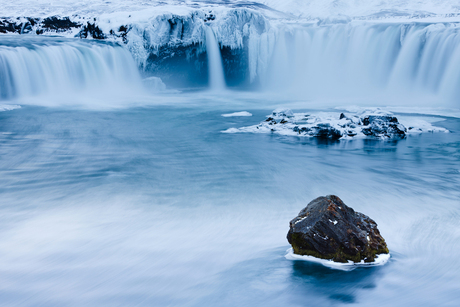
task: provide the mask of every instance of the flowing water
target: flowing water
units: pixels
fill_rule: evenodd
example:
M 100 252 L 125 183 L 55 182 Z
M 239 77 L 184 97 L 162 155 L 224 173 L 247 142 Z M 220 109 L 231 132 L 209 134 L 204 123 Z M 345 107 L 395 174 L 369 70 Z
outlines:
M 225 83 L 224 73 L 221 54 L 220 53 L 220 48 L 214 33 L 210 27 L 206 27 L 206 47 L 208 60 L 209 78 L 209 86 L 212 91 L 220 91 L 224 90 L 226 86 Z
M 259 123 L 277 105 L 296 106 L 298 112 L 317 103 L 306 102 L 302 110 L 298 101 L 272 101 L 265 97 L 231 93 L 227 99 L 198 92 L 125 98 L 123 108 L 92 108 L 83 102 L 78 106 L 67 104 L 67 98 L 76 94 L 64 93 L 54 106 L 42 106 L 31 93 L 26 81 L 24 89 L 2 83 L 4 104 L 21 103 L 22 107 L 0 113 L 0 299 L 3 306 L 290 306 L 355 304 L 365 306 L 456 306 L 460 300 L 460 247 L 458 243 L 460 236 L 460 119 L 437 115 L 436 124 L 452 132 L 412 135 L 402 140 L 389 141 L 365 139 L 331 142 L 305 138 L 258 134 L 225 134 L 220 131 Z M 375 219 L 393 257 L 385 266 L 359 269 L 349 272 L 333 270 L 314 263 L 286 260 L 284 256 L 289 245 L 286 239 L 289 222 L 311 199 L 328 194 L 338 195 L 351 207 Z M 69 65 L 75 65 L 84 71 L 92 69 L 91 59 L 104 52 L 95 74 L 108 74 L 113 81 L 104 92 L 106 106 L 111 106 L 110 89 L 124 91 L 138 84 L 129 73 L 133 66 L 118 68 L 125 60 L 104 66 L 110 57 L 124 56 L 124 49 L 115 45 L 49 42 L 55 54 L 71 53 L 76 62 L 61 63 L 59 72 L 65 74 Z M 21 49 L 11 53 L 12 44 L 0 47 L 0 63 L 20 63 L 22 54 L 38 52 L 45 42 L 30 47 L 23 41 Z M 253 117 L 221 117 L 235 111 L 249 111 Z M 105 76 L 97 77 L 82 74 L 76 80 L 104 80 Z M 74 77 L 50 73 L 43 81 Z M 46 51 L 33 62 L 44 72 L 39 59 L 47 61 Z M 78 96 L 73 100 L 86 100 L 86 95 Z M 403 114 L 407 116 L 428 117 L 423 115 Z M 86 86 L 75 88 L 86 92 Z

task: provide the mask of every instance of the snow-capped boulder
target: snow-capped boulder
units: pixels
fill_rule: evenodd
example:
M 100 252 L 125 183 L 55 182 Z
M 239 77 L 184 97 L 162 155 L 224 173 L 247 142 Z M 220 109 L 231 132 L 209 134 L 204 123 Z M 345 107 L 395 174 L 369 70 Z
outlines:
M 292 246 L 295 255 L 307 255 L 319 258 L 332 260 L 336 262 L 345 262 L 349 261 L 358 262 L 373 262 L 378 254 L 388 254 L 389 250 L 384 239 L 381 235 L 374 220 L 363 214 L 355 211 L 351 208 L 345 205 L 339 197 L 333 195 L 329 195 L 325 197 L 319 197 L 312 201 L 299 213 L 297 217 L 290 221 L 290 229 L 287 235 L 287 239 Z

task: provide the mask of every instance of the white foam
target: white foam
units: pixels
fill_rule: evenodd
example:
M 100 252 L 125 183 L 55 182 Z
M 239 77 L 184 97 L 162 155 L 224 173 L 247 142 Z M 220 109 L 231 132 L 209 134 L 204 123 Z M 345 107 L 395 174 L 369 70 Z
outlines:
M 388 262 L 390 258 L 390 254 L 382 254 L 376 255 L 374 262 L 364 262 L 364 260 L 358 263 L 349 260 L 348 263 L 343 263 L 335 262 L 331 260 L 322 259 L 311 256 L 294 254 L 293 249 L 289 248 L 286 252 L 285 258 L 289 260 L 299 260 L 312 262 L 321 264 L 325 266 L 330 268 L 335 269 L 346 271 L 350 271 L 355 269 L 359 267 L 364 267 L 379 266 L 383 265 Z
M 242 111 L 240 112 L 236 112 L 227 114 L 223 114 L 220 116 L 227 117 L 247 117 L 252 116 L 252 114 L 246 111 Z

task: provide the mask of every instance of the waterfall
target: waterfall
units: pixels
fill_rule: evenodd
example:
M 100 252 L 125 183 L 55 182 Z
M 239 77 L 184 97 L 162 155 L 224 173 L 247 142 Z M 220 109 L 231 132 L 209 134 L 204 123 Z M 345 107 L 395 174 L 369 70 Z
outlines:
M 286 93 L 314 99 L 329 98 L 358 97 L 407 100 L 413 99 L 417 102 L 429 98 L 447 106 L 459 107 L 460 95 L 460 26 L 456 24 L 373 24 L 369 23 L 351 24 L 320 25 L 299 27 L 287 26 L 250 38 L 249 47 L 257 50 L 258 56 L 252 56 L 252 65 L 257 67 L 251 70 L 251 80 L 255 79 L 255 72 L 262 87 L 267 91 L 282 91 Z
M 78 40 L 69 40 L 53 38 L 43 38 L 37 39 L 13 37 L 15 38 L 2 38 L 0 45 L 0 100 L 21 98 L 39 95 L 46 95 L 62 97 L 68 97 L 85 92 L 95 93 L 103 91 L 113 93 L 125 91 L 137 91 L 141 85 L 140 76 L 136 65 L 128 51 L 117 45 L 107 43 L 85 42 Z
M 208 67 L 209 83 L 211 90 L 216 91 L 225 89 L 226 86 L 224 72 L 220 50 L 220 48 L 212 28 L 207 26 L 206 29 L 206 47 L 208 62 Z

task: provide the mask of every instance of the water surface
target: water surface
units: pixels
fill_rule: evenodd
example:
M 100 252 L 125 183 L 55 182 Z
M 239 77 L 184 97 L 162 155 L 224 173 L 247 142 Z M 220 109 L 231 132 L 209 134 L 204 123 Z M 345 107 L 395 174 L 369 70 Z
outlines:
M 238 104 L 222 107 L 208 100 L 186 104 L 98 111 L 93 110 L 24 106 L 20 109 L 0 113 L 0 299 L 4 306 L 289 306 L 355 304 L 364 306 L 457 305 L 460 300 L 459 258 L 460 220 L 460 120 L 448 117 L 436 124 L 452 131 L 448 133 L 414 135 L 400 141 L 360 140 L 330 142 L 313 139 L 260 134 L 223 134 L 222 130 L 256 124 L 273 109 L 243 109 L 252 113 L 252 117 L 222 117 L 221 114 L 243 111 Z M 386 266 L 342 272 L 311 263 L 286 260 L 288 222 L 313 198 L 335 193 L 348 205 L 376 220 L 392 254 L 390 262 Z

